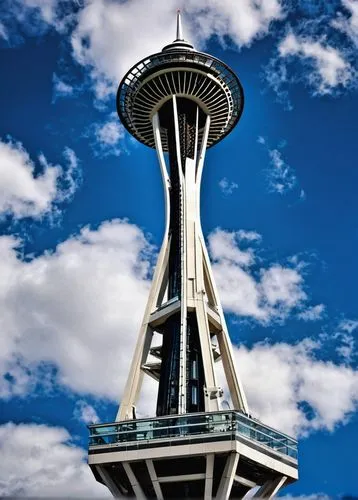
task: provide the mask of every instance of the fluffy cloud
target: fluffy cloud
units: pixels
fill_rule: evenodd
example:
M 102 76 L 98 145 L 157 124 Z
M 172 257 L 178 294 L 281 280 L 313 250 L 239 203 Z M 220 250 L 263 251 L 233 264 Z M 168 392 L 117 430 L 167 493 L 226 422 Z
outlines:
M 347 332 L 350 334 L 355 330 L 358 328 L 358 322 L 357 320 L 345 319 L 339 323 L 339 329 L 344 330 L 342 331 Z
M 84 400 L 80 400 L 76 402 L 76 403 L 73 415 L 78 420 L 87 424 L 99 423 L 99 418 L 95 409 L 85 401 Z
M 18 9 L 18 17 L 23 20 L 28 13 L 28 11 L 34 11 L 35 15 L 36 13 L 42 21 L 50 25 L 55 25 L 58 21 L 59 8 L 60 4 L 60 0 L 22 0 L 22 6 L 23 10 Z
M 76 392 L 118 400 L 125 383 L 130 361 L 150 283 L 149 275 L 153 250 L 139 228 L 125 221 L 104 222 L 96 231 L 85 228 L 78 234 L 59 244 L 55 251 L 32 259 L 22 259 L 16 249 L 21 242 L 10 236 L 0 237 L 0 272 L 3 278 L 0 288 L 0 312 L 2 327 L 0 358 L 0 371 L 1 375 L 0 396 L 5 398 L 24 393 L 40 379 L 46 382 L 53 374 L 48 367 L 56 366 L 56 381 Z M 257 260 L 252 249 L 241 250 L 236 241 L 248 235 L 217 230 L 209 236 L 210 250 L 214 260 L 214 272 L 219 286 L 224 309 L 237 315 L 250 317 L 264 323 L 284 319 L 295 309 L 304 310 L 307 297 L 303 287 L 303 279 L 297 268 L 286 268 L 278 264 L 260 270 L 255 276 L 250 269 Z M 145 404 L 152 398 L 153 386 L 147 386 Z
M 0 394 L 4 398 L 26 391 L 46 369 L 48 365 L 57 367 L 57 381 L 75 391 L 118 400 L 125 383 L 131 355 L 138 331 L 141 314 L 148 295 L 150 266 L 149 259 L 152 249 L 139 229 L 125 221 L 115 221 L 102 224 L 97 230 L 83 229 L 79 235 L 70 238 L 59 245 L 55 251 L 30 260 L 22 260 L 17 252 L 18 241 L 11 237 L 0 237 L 0 273 L 2 277 L 0 288 L 1 337 L 0 368 L 1 377 Z
M 164 2 L 159 0 L 149 5 L 146 0 L 136 0 L 121 2 L 110 0 L 90 0 L 78 14 L 78 23 L 72 35 L 73 56 L 77 62 L 90 69 L 97 97 L 103 100 L 115 90 L 123 74 L 135 63 L 150 53 L 159 52 L 164 45 L 173 40 L 175 33 L 175 12 L 178 4 L 173 0 Z M 250 44 L 253 40 L 266 34 L 269 30 L 271 22 L 281 18 L 283 14 L 281 3 L 277 0 L 267 0 L 263 3 L 252 0 L 241 0 L 240 8 L 229 0 L 222 1 L 214 0 L 189 0 L 183 9 L 185 31 L 184 35 L 195 43 L 198 47 L 202 47 L 209 38 L 215 35 L 221 40 L 228 35 L 238 47 Z M 135 31 L 133 27 L 133 20 L 135 20 Z
M 55 251 L 32 259 L 21 259 L 16 250 L 17 241 L 10 236 L 0 238 L 0 308 L 1 326 L 0 371 L 1 375 L 0 396 L 4 398 L 27 393 L 37 383 L 59 383 L 78 393 L 119 401 L 123 390 L 145 302 L 148 296 L 150 266 L 153 250 L 139 228 L 125 221 L 104 222 L 96 231 L 86 228 L 59 245 Z M 355 409 L 357 397 L 357 374 L 346 362 L 340 365 L 318 359 L 320 345 L 307 339 L 297 344 L 256 344 L 250 349 L 243 346 L 234 348 L 238 368 L 243 380 L 253 414 L 289 433 L 303 434 L 319 429 L 333 430 L 339 423 L 345 422 Z M 255 279 L 249 272 L 256 259 L 253 249 L 241 250 L 237 244 L 238 234 L 217 230 L 208 238 L 214 259 L 214 268 L 226 310 L 265 322 L 284 318 L 295 308 L 304 308 L 306 297 L 298 269 L 285 267 L 275 264 L 258 272 Z M 144 416 L 154 412 L 156 383 L 147 377 L 138 414 Z M 87 422 L 98 418 L 94 409 L 81 399 L 75 409 L 75 417 Z M 29 490 L 29 494 L 36 495 L 36 490 Z M 328 397 L 333 391 L 336 397 Z
M 8 34 L 6 29 L 3 23 L 1 21 L 0 24 L 0 37 L 4 39 L 6 42 L 8 39 Z
M 255 231 L 240 230 L 235 234 L 237 234 L 237 238 L 241 241 L 247 241 L 251 242 L 256 241 L 260 241 L 262 238 L 260 234 Z
M 303 320 L 306 321 L 315 321 L 322 318 L 323 312 L 324 314 L 325 307 L 322 303 L 317 305 L 313 306 L 306 309 L 302 311 L 298 314 L 298 318 Z
M 284 320 L 290 313 L 296 309 L 302 312 L 306 309 L 307 294 L 304 290 L 304 281 L 298 266 L 292 267 L 284 267 L 279 264 L 272 264 L 267 270 L 263 267 L 255 274 L 251 269 L 256 262 L 255 254 L 252 249 L 241 250 L 238 243 L 243 234 L 216 229 L 208 238 L 210 252 L 213 259 L 213 270 L 224 309 L 239 316 L 251 317 L 264 323 L 277 320 Z
M 301 495 L 295 496 L 289 495 L 285 495 L 279 497 L 285 500 L 331 500 L 331 497 L 323 493 L 315 493 L 317 494 Z
M 246 391 L 251 412 L 266 423 L 291 435 L 300 436 L 322 429 L 333 431 L 338 424 L 346 422 L 352 413 L 357 410 L 358 400 L 358 371 L 344 364 L 335 364 L 330 361 L 324 361 L 317 359 L 321 345 L 308 338 L 295 345 L 280 343 L 270 345 L 266 343 L 259 343 L 248 349 L 243 346 L 234 349 L 237 365 Z
M 123 125 L 119 122 L 117 113 L 112 112 L 105 121 L 93 124 L 89 129 L 87 135 L 92 138 L 92 149 L 96 155 L 103 157 L 111 155 L 118 156 L 126 149 L 124 142 L 125 133 Z
M 332 24 L 335 28 L 340 30 L 347 34 L 356 46 L 358 45 L 358 4 L 357 0 L 342 0 L 341 4 L 348 13 L 348 17 L 344 14 L 342 12 L 338 13 L 337 17 L 333 20 Z
M 268 173 L 269 181 L 269 187 L 271 191 L 283 194 L 287 192 L 292 190 L 295 186 L 297 181 L 296 177 L 291 167 L 283 160 L 281 151 L 274 149 L 269 151 L 269 153 L 271 168 Z
M 293 190 L 297 184 L 297 178 L 292 167 L 286 163 L 283 157 L 281 149 L 286 144 L 284 140 L 277 148 L 271 149 L 268 145 L 266 139 L 259 135 L 257 142 L 265 147 L 269 156 L 270 162 L 270 168 L 266 169 L 266 173 L 268 180 L 270 192 L 281 194 L 281 195 Z
M 230 181 L 225 177 L 219 181 L 219 186 L 224 195 L 231 195 L 234 191 L 234 190 L 238 188 L 238 184 L 236 182 Z
M 54 87 L 53 88 L 54 94 L 53 101 L 60 97 L 65 97 L 72 96 L 74 93 L 74 87 L 68 84 L 62 80 L 55 74 L 53 76 L 53 83 Z
M 357 355 L 355 347 L 356 343 L 355 338 L 353 335 L 354 331 L 358 328 L 358 321 L 349 319 L 345 319 L 339 322 L 337 330 L 333 337 L 335 341 L 339 345 L 336 345 L 336 352 L 345 363 L 350 364 L 355 359 Z M 327 336 L 324 333 L 323 337 Z
M 309 38 L 300 37 L 291 32 L 286 35 L 286 36 L 280 43 L 278 47 L 279 56 L 283 58 L 291 57 L 296 57 L 309 62 L 314 70 L 310 72 L 308 78 L 311 85 L 315 88 L 315 92 L 322 94 L 330 93 L 332 89 L 340 85 L 347 86 L 352 76 L 352 72 L 350 64 L 345 59 L 343 53 L 327 44 L 323 42 Z
M 0 427 L 0 452 L 2 459 L 2 464 L 0 472 L 0 497 L 62 497 L 99 498 L 110 497 L 108 489 L 96 482 L 85 460 L 86 452 L 72 443 L 70 436 L 66 429 L 32 424 L 18 424 L 8 423 Z
M 54 204 L 70 199 L 76 190 L 79 178 L 78 160 L 73 150 L 66 148 L 63 154 L 68 166 L 51 165 L 42 153 L 38 159 L 41 173 L 35 174 L 36 167 L 21 143 L 7 142 L 0 141 L 0 214 L 10 214 L 17 218 L 30 217 L 38 218 L 50 212 Z
M 237 238 L 242 238 L 242 233 L 229 232 L 219 229 L 217 229 L 209 234 L 208 238 L 210 251 L 211 255 L 214 260 L 223 260 L 243 266 L 247 266 L 253 263 L 253 255 L 252 250 L 241 251 L 237 244 Z
M 68 2 L 61 0 L 3 0 L 2 5 L 2 22 L 6 30 L 6 40 L 12 45 L 23 42 L 23 34 L 30 36 L 41 36 L 50 29 L 54 29 L 63 34 L 74 21 L 74 12 L 79 6 L 79 1 L 75 0 Z

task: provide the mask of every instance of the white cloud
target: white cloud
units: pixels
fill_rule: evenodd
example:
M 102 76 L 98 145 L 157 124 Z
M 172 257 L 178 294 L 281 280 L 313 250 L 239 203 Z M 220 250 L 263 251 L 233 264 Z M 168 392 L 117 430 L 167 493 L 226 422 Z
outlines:
M 274 264 L 268 269 L 261 270 L 261 280 L 260 284 L 261 292 L 265 302 L 271 308 L 277 308 L 289 311 L 298 305 L 308 297 L 302 288 L 303 282 L 303 278 L 296 269 L 285 268 L 278 264 Z
M 103 101 L 115 93 L 118 83 L 126 71 L 137 62 L 149 54 L 158 52 L 175 37 L 175 16 L 178 5 L 174 0 L 157 0 L 149 5 L 147 0 L 135 0 L 120 2 L 113 0 L 96 0 L 64 2 L 60 0 L 6 0 L 6 21 L 3 32 L 12 31 L 21 39 L 22 32 L 32 35 L 41 35 L 51 28 L 69 35 L 71 42 L 73 59 L 88 70 L 97 101 Z M 281 0 L 241 0 L 239 9 L 231 0 L 189 0 L 182 9 L 184 20 L 184 34 L 200 49 L 205 49 L 205 44 L 215 35 L 224 47 L 228 36 L 237 48 L 250 45 L 253 41 L 266 35 L 270 30 L 272 22 L 282 19 L 285 15 Z M 14 26 L 14 19 L 21 27 L 20 31 Z
M 278 57 L 273 57 L 264 68 L 264 77 L 269 87 L 273 90 L 276 95 L 276 100 L 283 105 L 284 109 L 288 111 L 292 111 L 293 107 L 290 99 L 288 89 L 289 84 L 293 83 L 296 79 L 294 72 L 289 72 L 285 61 Z M 263 143 L 258 140 L 259 143 L 265 144 L 265 139 Z M 259 139 L 263 139 L 261 136 Z
M 338 328 L 346 332 L 351 333 L 358 328 L 358 320 L 344 319 L 339 324 Z
M 338 13 L 337 17 L 332 21 L 332 26 L 346 33 L 356 46 L 358 45 L 358 0 L 342 0 L 341 3 L 344 8 L 349 13 L 348 17 L 342 13 Z
M 335 348 L 336 352 L 345 363 L 350 364 L 355 359 L 357 355 L 355 347 L 356 343 L 355 338 L 352 334 L 358 327 L 358 321 L 348 319 L 344 319 L 339 322 L 337 329 L 337 332 L 333 336 L 333 338 L 337 344 L 337 340 L 339 343 Z
M 236 233 L 238 238 L 238 239 L 242 241 L 247 241 L 251 242 L 256 241 L 260 241 L 262 238 L 262 236 L 258 233 L 255 231 L 240 230 Z
M 78 420 L 85 423 L 86 424 L 94 424 L 99 422 L 99 418 L 96 411 L 94 407 L 90 405 L 85 401 L 84 400 L 80 400 L 76 402 L 76 403 L 73 415 Z
M 38 157 L 41 173 L 35 175 L 35 165 L 21 143 L 7 142 L 0 141 L 0 214 L 10 214 L 17 218 L 30 217 L 38 218 L 50 212 L 54 203 L 68 200 L 74 193 L 77 187 L 79 171 L 78 166 L 78 160 L 74 152 L 67 147 L 64 151 L 64 155 L 67 165 L 66 169 L 59 165 L 53 165 L 48 162 L 43 154 Z
M 281 151 L 278 150 L 278 149 L 268 150 L 269 154 L 271 167 L 268 172 L 269 184 L 270 190 L 277 193 L 282 194 L 292 190 L 295 187 L 297 180 L 292 168 L 283 160 Z
M 303 288 L 304 282 L 299 270 L 299 265 L 292 267 L 284 267 L 278 264 L 273 264 L 267 269 L 263 268 L 255 275 L 250 268 L 256 263 L 255 254 L 251 248 L 244 251 L 239 248 L 240 233 L 230 232 L 217 229 L 208 236 L 209 249 L 213 260 L 213 270 L 224 309 L 228 312 L 241 316 L 251 317 L 259 321 L 266 323 L 277 320 L 282 321 L 295 309 L 300 310 L 305 307 L 307 296 Z
M 0 238 L 0 312 L 2 334 L 0 338 L 0 369 L 2 376 L 0 395 L 4 398 L 26 393 L 34 384 L 49 378 L 47 366 L 56 366 L 56 382 L 64 385 L 75 392 L 120 401 L 149 288 L 150 259 L 153 250 L 139 229 L 125 221 L 104 222 L 96 231 L 85 228 L 77 235 L 60 244 L 54 252 L 44 254 L 31 260 L 23 260 L 16 252 L 16 240 L 10 236 Z M 294 346 L 283 343 L 273 345 L 257 344 L 250 350 L 243 346 L 234 348 L 238 368 L 246 388 L 252 412 L 264 421 L 290 433 L 302 434 L 319 429 L 333 430 L 336 425 L 346 421 L 355 408 L 357 396 L 357 373 L 346 364 L 341 365 L 318 360 L 319 344 L 306 339 Z M 210 237 L 210 246 L 215 257 L 214 268 L 224 305 L 229 311 L 265 322 L 286 317 L 295 308 L 304 307 L 306 298 L 303 288 L 303 280 L 297 269 L 285 268 L 276 264 L 261 270 L 255 279 L 249 272 L 256 260 L 252 250 L 244 252 L 238 248 L 236 235 L 217 230 Z M 137 414 L 144 415 L 152 414 L 155 398 L 156 385 L 147 377 L 142 402 Z M 75 416 L 86 421 L 98 419 L 95 410 L 82 399 L 76 408 Z M 303 402 L 311 408 L 312 416 L 306 413 Z M 36 495 L 35 490 L 29 490 L 29 494 Z
M 278 45 L 278 52 L 280 58 L 297 57 L 307 64 L 306 78 L 309 83 L 317 94 L 325 94 L 329 93 L 338 86 L 346 87 L 349 83 L 353 75 L 352 69 L 349 63 L 345 58 L 343 52 L 329 45 L 323 40 L 316 39 L 302 36 L 298 36 L 291 30 Z
M 124 139 L 125 134 L 123 125 L 119 121 L 117 113 L 114 112 L 109 115 L 108 119 L 103 122 L 93 124 L 89 132 L 90 135 L 94 136 L 94 141 L 92 145 L 95 154 L 102 156 L 108 156 L 110 155 L 119 156 L 125 148 L 121 141 Z
M 54 95 L 54 100 L 55 100 L 59 97 L 66 97 L 70 96 L 74 94 L 74 87 L 68 84 L 62 80 L 55 74 L 53 75 Z
M 95 498 L 110 497 L 108 489 L 96 482 L 85 460 L 86 452 L 72 443 L 69 433 L 63 428 L 51 427 L 44 425 L 8 423 L 0 427 L 0 452 L 2 459 L 2 464 L 0 472 L 0 497 L 65 497 Z
M 239 248 L 236 242 L 239 239 L 243 236 L 235 232 L 229 232 L 219 229 L 217 229 L 208 235 L 209 247 L 211 255 L 214 260 L 222 260 L 231 262 L 243 266 L 247 266 L 253 263 L 253 255 L 251 250 L 243 251 Z
M 230 181 L 225 177 L 219 181 L 219 186 L 222 192 L 226 195 L 230 195 L 232 194 L 234 190 L 238 188 L 238 184 L 236 182 Z
M 318 359 L 320 344 L 306 339 L 295 345 L 284 343 L 279 343 L 271 345 L 264 343 L 255 344 L 250 350 L 243 346 L 234 348 L 237 364 L 248 398 L 250 410 L 253 414 L 264 422 L 291 435 L 300 436 L 322 429 L 333 431 L 338 425 L 347 421 L 352 413 L 357 410 L 358 398 L 358 371 L 344 364 L 335 364 L 330 361 L 323 361 Z
M 61 0 L 22 0 L 22 6 L 24 10 L 23 15 L 25 15 L 25 9 L 34 10 L 44 22 L 51 25 L 56 24 L 58 20 L 58 15 L 57 17 L 60 1 Z M 19 16 L 21 19 L 21 14 L 19 12 Z
M 355 350 L 355 340 L 353 336 L 349 334 L 344 334 L 334 337 L 339 339 L 341 341 L 341 345 L 337 346 L 336 349 L 337 354 L 343 359 L 343 361 L 349 364 L 351 363 L 356 355 Z
M 142 311 L 148 295 L 151 247 L 139 228 L 124 221 L 105 222 L 96 230 L 82 229 L 81 233 L 61 243 L 54 252 L 44 254 L 31 260 L 22 260 L 16 249 L 20 242 L 9 236 L 0 237 L 0 306 L 1 328 L 0 371 L 1 375 L 0 396 L 7 399 L 14 394 L 24 393 L 42 376 L 49 364 L 57 367 L 57 382 L 79 393 L 86 393 L 118 400 L 125 383 L 133 348 L 138 332 Z
M 280 149 L 286 145 L 286 141 L 281 141 L 277 148 L 271 149 L 268 144 L 266 139 L 259 135 L 257 142 L 263 146 L 267 150 L 270 160 L 270 168 L 266 169 L 266 173 L 269 185 L 269 190 L 274 193 L 285 194 L 295 188 L 297 184 L 297 179 L 293 168 L 285 162 L 282 155 L 282 151 Z M 299 197 L 303 199 L 302 195 L 303 190 L 302 189 Z
M 290 495 L 286 495 L 280 496 L 281 499 L 286 500 L 331 500 L 331 497 L 323 493 L 313 493 L 315 494 L 301 495 L 296 496 Z
M 24 34 L 31 36 L 41 36 L 52 28 L 63 34 L 74 20 L 73 6 L 75 6 L 75 0 L 67 3 L 60 0 L 3 0 L 2 21 L 7 31 L 7 39 L 11 44 L 15 44 L 22 40 Z
M 323 314 L 325 310 L 325 306 L 323 304 L 319 304 L 314 306 L 313 306 L 303 310 L 298 313 L 300 314 L 297 315 L 299 319 L 301 319 L 305 321 L 315 321 L 321 319 Z
M 8 34 L 6 29 L 3 23 L 0 20 L 0 37 L 3 38 L 6 42 L 8 39 Z
M 72 35 L 73 55 L 76 61 L 90 69 L 97 98 L 104 99 L 116 90 L 119 80 L 131 66 L 149 54 L 161 51 L 162 47 L 174 39 L 175 31 L 175 14 L 178 4 L 173 0 L 165 2 L 158 0 L 149 6 L 145 0 L 135 0 L 123 2 L 116 2 L 112 0 L 89 0 L 78 16 L 78 23 Z M 183 9 L 185 37 L 191 40 L 199 47 L 203 47 L 207 40 L 216 34 L 222 42 L 225 36 L 229 36 L 238 47 L 250 44 L 254 39 L 264 36 L 269 30 L 271 22 L 281 18 L 283 14 L 281 3 L 277 0 L 267 0 L 261 3 L 254 0 L 241 0 L 239 8 L 229 0 L 189 0 Z
M 57 197 L 55 201 L 69 201 L 73 196 L 78 187 L 81 177 L 80 163 L 78 158 L 75 153 L 71 148 L 66 147 L 63 153 L 63 155 L 67 163 L 67 167 L 65 171 L 63 171 L 61 180 L 62 184 L 62 188 L 58 190 Z
M 258 2 L 250 0 L 241 0 L 239 10 L 230 0 L 218 1 L 220 0 L 198 1 L 191 0 L 186 11 L 189 17 L 191 15 L 197 16 L 196 22 L 199 27 L 199 37 L 205 40 L 209 39 L 213 34 L 222 37 L 229 35 L 237 47 L 248 45 L 255 39 L 268 32 L 271 21 L 283 18 L 283 12 L 280 1 L 274 0 L 267 0 L 264 2 Z

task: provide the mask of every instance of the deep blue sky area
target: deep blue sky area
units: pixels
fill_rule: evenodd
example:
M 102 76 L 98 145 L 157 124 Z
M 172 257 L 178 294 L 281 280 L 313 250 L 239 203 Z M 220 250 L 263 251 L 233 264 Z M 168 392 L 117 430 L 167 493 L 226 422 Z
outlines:
M 11 482 L 8 468 L 0 466 L 0 496 L 55 496 L 58 490 L 69 496 L 105 496 L 107 492 L 95 483 L 84 462 L 89 421 L 111 421 L 115 418 L 164 228 L 164 200 L 161 176 L 155 152 L 131 138 L 117 118 L 115 94 L 118 83 L 128 68 L 147 54 L 158 51 L 174 37 L 176 5 L 155 0 L 149 9 L 145 0 L 42 0 L 0 0 L 0 318 L 0 453 L 6 463 L 15 463 Z M 299 439 L 299 481 L 279 494 L 302 498 L 358 496 L 355 448 L 358 433 L 357 300 L 358 266 L 357 72 L 358 0 L 323 2 L 274 0 L 227 2 L 222 6 L 211 0 L 200 0 L 182 8 L 185 35 L 197 48 L 226 62 L 240 78 L 245 94 L 244 112 L 234 131 L 207 153 L 201 188 L 201 219 L 240 371 L 253 414 Z M 68 477 L 59 471 L 59 455 L 71 464 Z M 34 452 L 37 437 L 43 444 Z

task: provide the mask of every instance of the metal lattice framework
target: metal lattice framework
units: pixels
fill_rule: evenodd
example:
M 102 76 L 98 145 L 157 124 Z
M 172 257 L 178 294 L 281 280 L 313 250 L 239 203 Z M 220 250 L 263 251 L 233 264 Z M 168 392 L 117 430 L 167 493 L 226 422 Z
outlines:
M 117 95 L 117 109 L 122 122 L 129 132 L 141 142 L 155 149 L 155 140 L 153 132 L 152 119 L 154 115 L 172 95 L 189 98 L 196 102 L 206 114 L 211 116 L 211 124 L 207 144 L 208 148 L 220 141 L 230 132 L 239 120 L 243 110 L 244 99 L 243 90 L 239 80 L 229 67 L 214 57 L 200 52 L 183 50 L 155 54 L 142 60 L 129 70 L 120 84 Z M 166 133 L 161 129 L 163 150 L 168 151 Z

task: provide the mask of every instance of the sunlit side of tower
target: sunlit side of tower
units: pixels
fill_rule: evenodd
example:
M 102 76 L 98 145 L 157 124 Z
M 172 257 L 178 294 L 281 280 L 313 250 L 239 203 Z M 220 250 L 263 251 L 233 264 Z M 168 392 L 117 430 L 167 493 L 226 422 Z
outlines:
M 295 440 L 262 424 L 249 416 L 246 398 L 235 369 L 231 344 L 217 290 L 215 285 L 200 223 L 200 185 L 206 150 L 225 137 L 239 121 L 243 108 L 243 91 L 237 76 L 224 63 L 209 55 L 198 52 L 182 36 L 180 13 L 177 15 L 177 39 L 157 53 L 139 62 L 125 75 L 118 89 L 117 106 L 120 119 L 129 132 L 141 142 L 156 149 L 163 180 L 166 209 L 165 233 L 122 401 L 114 423 L 90 426 L 89 464 L 97 480 L 107 485 L 114 496 L 135 496 L 139 498 L 241 498 L 254 487 L 257 496 L 270 498 L 283 486 L 297 479 L 297 444 Z M 135 409 L 145 374 L 158 382 L 156 418 L 137 419 Z M 221 405 L 223 390 L 217 383 L 216 363 L 222 363 L 232 406 L 231 410 L 222 410 Z M 162 340 L 158 345 L 153 343 L 154 333 L 159 334 Z

